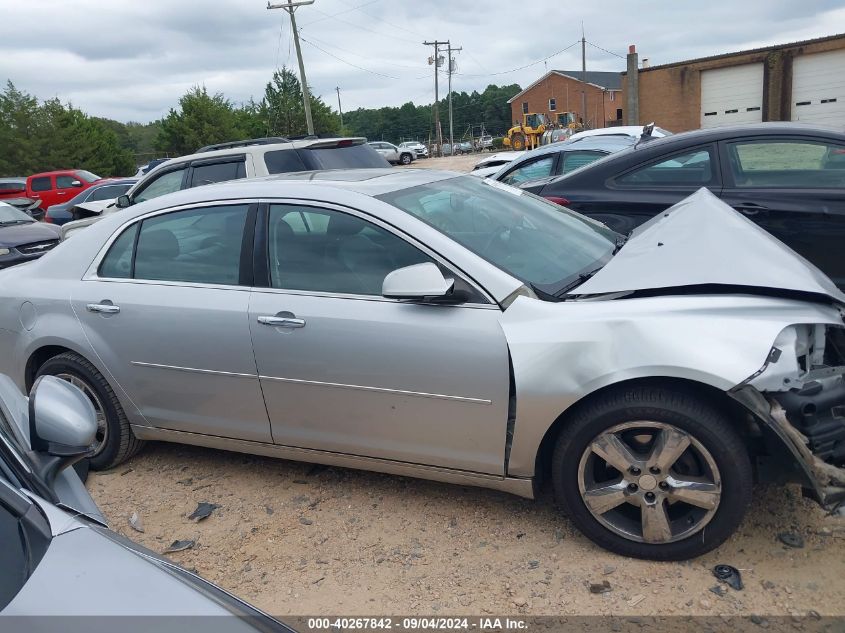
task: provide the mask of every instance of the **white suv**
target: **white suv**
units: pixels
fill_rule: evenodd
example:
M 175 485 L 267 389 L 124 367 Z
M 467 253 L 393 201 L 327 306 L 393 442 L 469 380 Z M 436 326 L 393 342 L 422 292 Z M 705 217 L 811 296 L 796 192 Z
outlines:
M 152 170 L 114 203 L 95 215 L 67 223 L 62 226 L 62 239 L 100 219 L 105 214 L 176 191 L 213 183 L 289 172 L 333 169 L 389 167 L 389 163 L 362 138 L 337 138 L 319 139 L 315 137 L 293 140 L 280 137 L 272 137 L 223 143 L 204 147 L 193 154 L 168 160 Z
M 428 149 L 424 144 L 418 141 L 407 141 L 402 143 L 397 147 L 400 149 L 406 149 L 411 150 L 415 152 L 417 158 L 428 158 L 429 154 Z

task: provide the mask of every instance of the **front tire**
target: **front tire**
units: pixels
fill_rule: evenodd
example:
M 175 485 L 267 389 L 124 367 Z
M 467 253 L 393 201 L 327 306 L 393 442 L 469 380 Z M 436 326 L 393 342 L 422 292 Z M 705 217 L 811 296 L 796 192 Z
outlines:
M 699 556 L 722 544 L 738 527 L 751 501 L 752 469 L 745 444 L 726 417 L 695 394 L 682 389 L 637 386 L 614 390 L 579 408 L 558 437 L 552 461 L 552 477 L 556 498 L 581 531 L 598 545 L 624 556 L 656 560 L 683 560 Z
M 87 359 L 73 352 L 68 352 L 55 356 L 47 361 L 38 369 L 37 376 L 50 375 L 61 378 L 80 388 L 91 401 L 97 413 L 98 428 L 94 453 L 89 460 L 90 468 L 94 470 L 104 470 L 118 465 L 137 453 L 143 445 L 143 441 L 137 439 L 131 429 L 123 409 L 110 385 L 102 375 Z
M 409 154 L 402 154 L 400 158 L 400 161 L 402 165 L 410 165 L 413 159 L 411 155 Z

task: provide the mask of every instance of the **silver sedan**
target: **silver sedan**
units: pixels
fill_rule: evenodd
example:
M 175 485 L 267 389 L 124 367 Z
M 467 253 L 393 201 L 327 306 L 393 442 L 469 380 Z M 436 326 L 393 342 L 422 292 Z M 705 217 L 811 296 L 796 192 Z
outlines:
M 587 537 L 625 556 L 682 560 L 715 548 L 736 529 L 750 501 L 753 478 L 792 476 L 823 504 L 835 505 L 845 489 L 842 452 L 829 442 L 803 443 L 817 428 L 845 436 L 838 412 L 845 402 L 844 296 L 823 274 L 703 189 L 638 229 L 628 240 L 593 221 L 498 182 L 430 170 L 358 170 L 303 173 L 200 187 L 154 199 L 107 217 L 31 264 L 0 274 L 0 368 L 26 390 L 39 375 L 54 374 L 83 388 L 100 416 L 93 468 L 111 468 L 135 454 L 145 439 L 170 441 L 487 487 L 531 498 L 540 482 L 550 481 L 562 506 Z

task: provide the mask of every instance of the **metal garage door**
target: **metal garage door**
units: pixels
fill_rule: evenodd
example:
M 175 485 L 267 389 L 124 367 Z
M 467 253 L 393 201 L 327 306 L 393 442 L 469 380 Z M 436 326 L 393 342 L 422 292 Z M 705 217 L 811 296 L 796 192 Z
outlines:
M 830 125 L 840 128 L 845 128 L 845 50 L 841 50 L 796 57 L 793 62 L 792 120 L 817 124 Z
M 737 124 L 762 122 L 763 88 L 763 63 L 756 63 L 704 71 L 701 72 L 701 128 L 709 128 Z

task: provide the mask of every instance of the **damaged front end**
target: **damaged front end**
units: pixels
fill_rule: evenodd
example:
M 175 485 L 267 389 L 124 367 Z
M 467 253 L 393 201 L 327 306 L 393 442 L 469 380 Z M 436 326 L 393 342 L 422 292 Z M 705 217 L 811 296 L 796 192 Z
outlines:
M 730 391 L 729 395 L 751 413 L 768 438 L 776 440 L 772 453 L 780 453 L 780 463 L 792 466 L 807 494 L 832 511 L 845 504 L 845 327 L 825 325 L 793 325 L 784 329 L 777 338 L 763 367 L 745 381 Z

